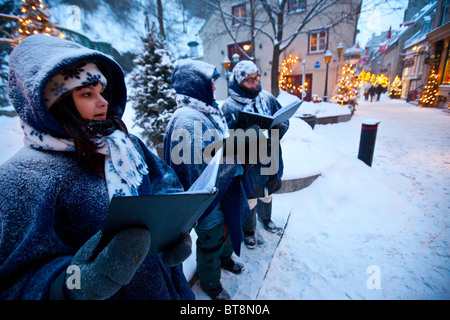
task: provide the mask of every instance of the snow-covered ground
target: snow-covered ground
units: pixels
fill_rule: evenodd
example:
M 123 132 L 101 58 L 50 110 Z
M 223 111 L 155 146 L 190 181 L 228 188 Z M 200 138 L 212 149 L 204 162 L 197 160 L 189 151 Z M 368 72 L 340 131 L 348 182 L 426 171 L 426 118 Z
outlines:
M 420 108 L 399 100 L 391 100 L 385 95 L 379 103 L 359 101 L 356 112 L 351 121 L 337 124 L 317 125 L 313 131 L 300 119 L 292 119 L 290 128 L 282 143 L 287 175 L 291 178 L 308 176 L 320 172 L 321 176 L 308 188 L 292 193 L 275 195 L 273 217 L 277 225 L 286 228 L 282 237 L 267 232 L 259 226 L 259 235 L 266 243 L 253 250 L 243 249 L 240 259 L 246 266 L 244 273 L 237 276 L 223 270 L 223 285 L 230 291 L 233 299 L 450 299 L 450 252 L 448 242 L 450 238 L 450 114 L 437 109 Z M 362 122 L 368 118 L 380 120 L 372 168 L 357 159 Z M 199 300 L 208 298 L 195 284 L 194 289 Z
M 243 246 L 241 257 L 234 257 L 247 265 L 244 273 L 237 276 L 223 270 L 223 284 L 230 292 L 233 299 L 450 299 L 450 252 L 448 242 L 450 238 L 450 114 L 438 109 L 420 108 L 400 100 L 392 100 L 382 95 L 382 101 L 369 103 L 360 100 L 355 114 L 350 122 L 315 126 L 314 131 L 302 120 L 293 118 L 288 132 L 282 142 L 286 178 L 299 178 L 321 173 L 320 177 L 309 187 L 299 191 L 274 196 L 273 220 L 280 227 L 286 227 L 283 233 L 271 234 L 258 227 L 258 235 L 265 243 L 251 251 Z M 22 136 L 17 117 L 0 116 L 0 165 L 22 146 Z M 374 155 L 373 166 L 369 167 L 357 159 L 362 121 L 368 118 L 376 118 L 380 121 Z M 195 272 L 195 252 L 184 264 L 185 274 L 190 279 Z M 132 127 L 132 112 L 129 107 L 124 118 L 131 132 L 138 133 L 137 129 Z M 193 289 L 198 299 L 208 299 L 195 283 Z M 326 103 L 311 106 L 326 113 Z M 298 112 L 307 114 L 311 111 L 302 106 Z

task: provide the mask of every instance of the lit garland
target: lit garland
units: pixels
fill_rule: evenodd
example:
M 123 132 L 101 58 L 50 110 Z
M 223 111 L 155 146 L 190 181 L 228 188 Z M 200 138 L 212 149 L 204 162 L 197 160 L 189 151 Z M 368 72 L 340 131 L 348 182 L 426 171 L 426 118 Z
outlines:
M 389 97 L 392 99 L 400 98 L 402 90 L 402 83 L 399 76 L 397 75 L 396 75 L 389 94 Z
M 383 74 L 376 76 L 374 81 L 370 83 L 372 83 L 375 87 L 376 86 L 379 84 L 381 84 L 385 89 L 389 84 L 389 80 L 387 76 Z
M 363 70 L 362 70 L 357 79 L 358 82 L 360 87 L 362 87 L 364 83 L 369 83 L 375 86 L 379 85 L 380 83 L 383 87 L 387 87 L 389 83 L 389 80 L 387 76 L 383 74 L 380 75 L 372 74 Z
M 332 103 L 336 103 L 342 105 L 350 105 L 355 106 L 357 103 L 360 82 L 355 74 L 352 63 L 351 65 L 345 64 L 342 68 L 342 73 L 339 81 L 336 88 L 333 93 L 333 96 L 331 100 Z
M 433 66 L 431 69 L 431 72 L 426 85 L 425 84 L 424 90 L 421 97 L 419 101 L 421 105 L 422 104 L 428 106 L 432 106 L 434 103 L 436 99 L 438 92 L 438 83 L 437 79 L 438 77 L 437 70 L 437 66 Z
M 292 79 L 288 80 L 288 76 L 293 74 L 292 68 L 294 64 L 298 63 L 299 59 L 298 57 L 293 58 L 291 54 L 288 59 L 284 59 L 281 67 L 281 71 L 279 81 L 279 88 L 289 93 L 297 95 L 297 94 L 301 96 L 303 90 L 302 85 L 296 86 L 292 83 Z M 305 79 L 305 92 L 307 92 L 309 83 Z
M 375 79 L 375 75 L 373 75 L 369 72 L 367 72 L 364 70 L 362 70 L 360 74 L 358 76 L 357 80 L 358 82 L 360 87 L 361 87 L 365 84 L 363 83 L 367 83 L 371 82 L 372 75 L 374 80 Z
M 35 34 L 44 34 L 49 36 L 53 36 L 57 37 L 64 38 L 64 36 L 61 32 L 57 31 L 54 25 L 49 20 L 50 16 L 41 0 L 22 0 L 22 7 L 21 9 L 22 15 L 19 19 L 20 27 L 19 25 L 18 31 L 20 35 L 19 38 L 19 42 L 28 36 Z

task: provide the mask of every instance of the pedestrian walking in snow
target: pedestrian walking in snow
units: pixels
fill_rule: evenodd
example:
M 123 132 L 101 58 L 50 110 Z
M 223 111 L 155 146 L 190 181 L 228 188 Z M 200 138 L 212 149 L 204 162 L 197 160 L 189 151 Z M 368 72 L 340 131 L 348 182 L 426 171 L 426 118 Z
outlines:
M 364 95 L 365 101 L 368 101 L 369 96 L 369 92 L 371 85 L 370 83 L 366 83 L 364 86 Z
M 0 167 L 0 209 L 2 224 L 2 235 L 0 251 L 0 299 L 195 299 L 184 275 L 181 264 L 191 253 L 191 240 L 188 234 L 173 248 L 159 255 L 147 255 L 152 235 L 146 230 L 139 228 L 126 229 L 118 233 L 97 256 L 92 256 L 99 241 L 104 220 L 112 197 L 146 195 L 182 191 L 182 186 L 173 170 L 147 149 L 141 140 L 130 134 L 121 119 L 126 105 L 126 89 L 122 70 L 116 62 L 104 54 L 63 39 L 41 35 L 34 35 L 24 39 L 10 54 L 9 96 L 21 121 L 26 146 Z
M 375 90 L 377 95 L 377 101 L 380 101 L 380 97 L 381 95 L 384 91 L 384 89 L 382 85 L 380 84 L 378 84 Z
M 242 126 L 238 121 L 238 113 L 240 110 L 268 115 L 272 115 L 282 107 L 275 97 L 267 91 L 262 90 L 259 71 L 256 65 L 250 61 L 241 61 L 235 66 L 231 75 L 229 86 L 229 97 L 223 102 L 222 109 L 230 129 L 235 129 Z M 256 222 L 256 212 L 265 229 L 271 232 L 276 232 L 277 227 L 272 221 L 271 217 L 272 209 L 272 194 L 281 188 L 281 178 L 283 171 L 283 163 L 281 155 L 281 146 L 278 151 L 271 150 L 274 152 L 279 152 L 279 163 L 278 172 L 273 175 L 261 175 L 261 169 L 264 165 L 259 164 L 252 167 L 245 172 L 243 180 L 247 194 L 249 206 L 251 210 L 250 215 L 243 224 L 244 242 L 248 248 L 255 248 L 257 242 L 255 234 Z M 289 125 L 288 120 L 277 127 L 280 140 L 288 129 Z
M 372 102 L 376 92 L 376 89 L 374 85 L 371 85 L 369 89 L 370 101 L 371 102 Z
M 215 80 L 220 76 L 214 66 L 202 61 L 181 60 L 176 63 L 172 78 L 172 84 L 177 94 L 176 99 L 178 108 L 173 115 L 167 127 L 164 142 L 164 158 L 177 174 L 186 191 L 206 168 L 207 164 L 203 158 L 198 162 L 195 158 L 195 146 L 200 145 L 202 150 L 215 141 L 220 141 L 228 136 L 228 126 L 222 113 L 214 99 Z M 221 285 L 221 267 L 238 275 L 243 271 L 244 266 L 232 259 L 232 253 L 240 254 L 240 246 L 243 239 L 241 224 L 249 214 L 249 210 L 241 180 L 243 171 L 243 167 L 235 162 L 231 164 L 225 163 L 220 166 L 217 186 L 219 193 L 216 199 L 207 211 L 199 220 L 195 230 L 198 236 L 197 245 L 197 271 L 200 281 L 201 288 L 214 300 L 225 300 L 230 299 L 229 293 Z M 187 162 L 181 162 L 174 159 L 173 150 L 179 143 L 179 133 L 187 132 L 189 137 L 188 146 L 192 151 Z M 208 130 L 215 132 L 214 138 L 210 140 L 202 139 Z

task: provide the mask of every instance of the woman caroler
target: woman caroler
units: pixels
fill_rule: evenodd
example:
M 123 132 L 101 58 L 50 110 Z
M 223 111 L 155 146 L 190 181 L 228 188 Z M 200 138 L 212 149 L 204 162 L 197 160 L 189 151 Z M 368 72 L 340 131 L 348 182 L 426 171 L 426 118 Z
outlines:
M 0 299 L 194 299 L 193 294 L 183 274 L 181 263 L 191 252 L 191 238 L 187 235 L 173 249 L 158 255 L 147 255 L 152 235 L 146 230 L 138 228 L 127 229 L 118 233 L 95 258 L 91 256 L 100 238 L 100 231 L 112 197 L 145 195 L 174 192 L 184 190 L 171 168 L 149 151 L 138 138 L 128 133 L 122 119 L 126 102 L 126 90 L 123 73 L 119 65 L 107 56 L 69 41 L 42 35 L 33 35 L 23 40 L 10 55 L 9 97 L 20 119 L 25 136 L 25 147 L 0 167 L 0 211 L 1 229 L 0 264 Z M 72 271 L 80 274 L 77 285 L 71 284 Z

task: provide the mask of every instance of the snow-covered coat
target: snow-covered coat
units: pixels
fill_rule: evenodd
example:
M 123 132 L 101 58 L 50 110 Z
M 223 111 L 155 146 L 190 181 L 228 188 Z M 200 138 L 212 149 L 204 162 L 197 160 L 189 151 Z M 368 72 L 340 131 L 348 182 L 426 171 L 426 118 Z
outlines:
M 240 110 L 262 113 L 272 115 L 280 109 L 281 105 L 274 96 L 265 90 L 261 90 L 257 96 L 253 99 L 247 98 L 244 92 L 233 77 L 230 81 L 229 86 L 229 92 L 230 96 L 222 103 L 222 111 L 226 119 L 228 125 L 230 129 L 235 129 L 240 127 L 238 120 L 238 114 Z M 252 166 L 249 170 L 244 173 L 243 180 L 244 187 L 249 198 L 265 197 L 264 188 L 268 189 L 269 195 L 280 189 L 281 185 L 281 179 L 284 167 L 282 157 L 281 144 L 279 147 L 279 165 L 278 172 L 273 175 L 261 175 L 261 168 L 271 166 L 271 163 L 265 165 L 259 164 Z M 280 140 L 289 128 L 289 120 L 278 126 Z M 261 103 L 262 105 L 257 107 L 254 103 Z M 245 99 L 236 99 L 236 97 Z M 246 103 L 251 100 L 250 104 Z
M 195 151 L 198 147 L 194 137 L 202 137 L 206 131 L 216 129 L 220 132 L 224 131 L 225 120 L 222 115 L 223 126 L 217 112 L 220 112 L 214 99 L 211 81 L 215 72 L 215 67 L 205 62 L 188 60 L 179 60 L 175 68 L 172 79 L 173 86 L 177 93 L 177 102 L 178 108 L 174 113 L 167 127 L 164 140 L 164 159 L 176 172 L 185 189 L 189 188 L 205 169 L 207 164 L 202 157 L 201 162 L 195 160 Z M 224 216 L 224 220 L 229 232 L 234 251 L 238 256 L 240 252 L 240 245 L 243 240 L 243 234 L 241 225 L 250 212 L 241 180 L 243 176 L 236 173 L 240 166 L 236 162 L 232 164 L 225 163 L 220 166 L 217 186 L 219 194 L 204 215 L 199 220 L 200 225 L 220 202 L 219 210 Z M 187 130 L 191 138 L 189 145 L 191 149 L 190 163 L 175 164 L 171 155 L 172 149 L 181 142 L 177 139 L 172 139 L 172 134 L 180 130 Z M 202 140 L 201 149 L 205 148 L 215 141 L 214 137 L 210 140 Z M 218 214 L 216 209 L 212 214 Z M 198 108 L 200 104 L 204 108 Z
M 110 202 L 105 179 L 81 167 L 76 161 L 74 152 L 47 151 L 24 147 L 0 167 L 0 299 L 47 299 L 51 284 L 58 275 L 66 270 L 80 247 L 101 229 Z M 50 114 L 45 104 L 44 89 L 50 78 L 67 66 L 82 60 L 89 59 L 98 63 L 113 89 L 113 97 L 108 110 L 122 116 L 126 100 L 126 89 L 122 70 L 119 65 L 107 56 L 69 41 L 37 34 L 24 39 L 10 56 L 9 96 L 20 118 L 35 129 L 57 137 L 70 138 L 60 125 Z M 151 255 L 146 257 L 129 284 L 122 287 L 111 299 L 195 299 L 183 273 L 182 266 L 168 267 L 163 264 L 159 255 Z M 147 149 L 137 137 L 130 135 L 132 141 L 146 162 L 149 170 L 138 190 L 139 195 L 145 195 L 181 191 L 182 187 L 173 170 Z

